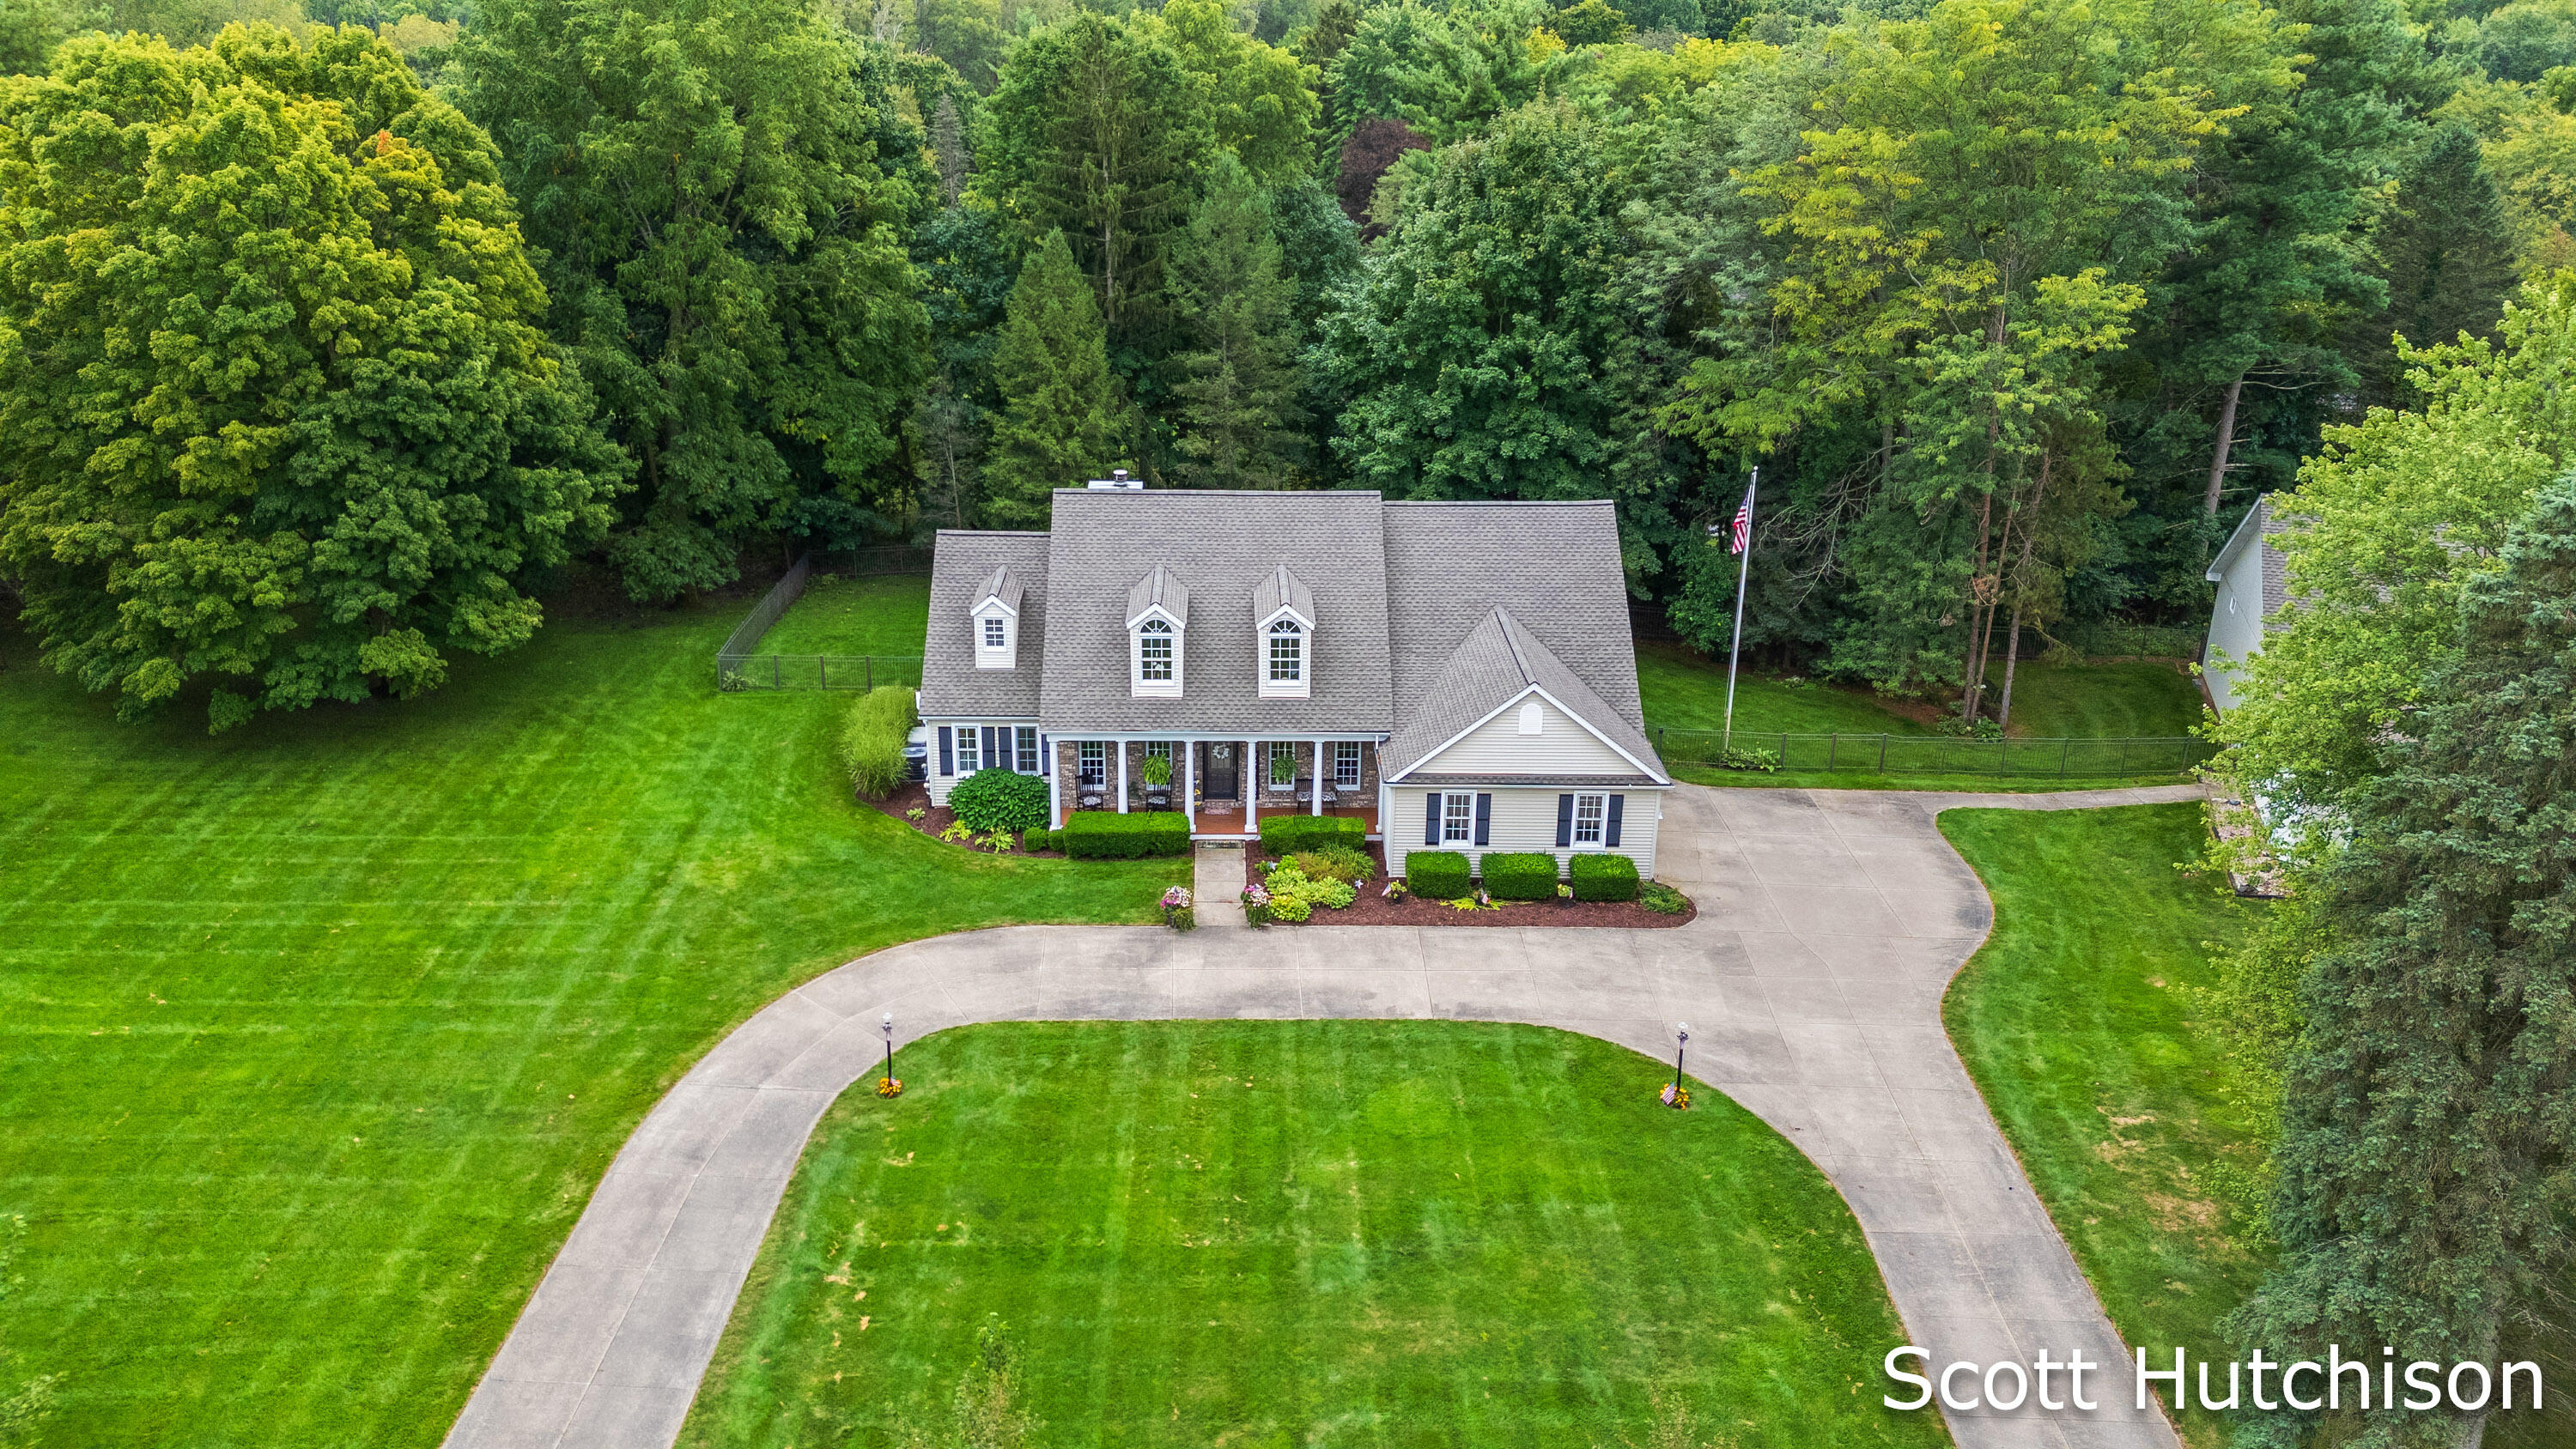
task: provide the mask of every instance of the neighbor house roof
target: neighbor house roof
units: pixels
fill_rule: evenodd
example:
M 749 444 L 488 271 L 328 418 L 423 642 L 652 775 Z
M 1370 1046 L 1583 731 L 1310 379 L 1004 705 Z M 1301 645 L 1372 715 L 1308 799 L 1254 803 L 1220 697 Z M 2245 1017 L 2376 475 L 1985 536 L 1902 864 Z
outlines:
M 1039 670 L 1047 635 L 1043 619 L 1048 561 L 1048 535 L 1040 533 L 941 530 L 937 535 L 920 707 L 923 715 L 1028 718 L 1038 712 Z M 997 576 L 1012 593 L 1005 597 L 1017 611 L 1017 669 L 977 669 L 971 611 L 992 594 Z
M 1536 688 L 1649 772 L 1659 763 L 1640 723 L 1621 714 L 1573 672 L 1505 608 L 1495 607 L 1469 632 L 1431 683 L 1417 696 L 1407 696 L 1400 724 L 1384 747 L 1382 767 L 1390 779 L 1433 756 L 1465 732 Z
M 1037 715 L 1049 732 L 1258 729 L 1382 732 L 1392 727 L 1394 710 L 1389 687 L 1387 591 L 1379 499 L 1375 493 L 1188 490 L 1059 490 L 1054 495 L 1048 559 L 1047 646 Z M 1255 597 L 1283 566 L 1296 575 L 1333 581 L 1310 601 L 1317 613 L 1308 698 L 1262 698 L 1256 673 Z M 1159 571 L 1165 593 L 1190 605 L 1181 642 L 1182 693 L 1172 698 L 1132 697 L 1127 629 Z

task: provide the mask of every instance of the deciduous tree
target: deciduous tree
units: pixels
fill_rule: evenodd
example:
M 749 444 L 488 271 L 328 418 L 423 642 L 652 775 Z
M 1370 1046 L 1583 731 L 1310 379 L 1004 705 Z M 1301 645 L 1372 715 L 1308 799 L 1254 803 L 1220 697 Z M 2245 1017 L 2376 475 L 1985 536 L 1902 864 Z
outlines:
M 484 133 L 422 89 L 396 53 L 355 28 L 299 41 L 267 27 L 231 27 L 208 48 L 176 51 L 157 39 L 92 37 L 68 42 L 51 77 L 0 88 L 0 556 L 23 580 L 26 619 L 55 665 L 137 713 L 212 680 L 211 720 L 219 730 L 267 709 L 434 688 L 455 652 L 494 654 L 527 641 L 541 618 L 524 582 L 606 528 L 627 463 L 593 426 L 591 394 L 537 327 L 546 306 Z

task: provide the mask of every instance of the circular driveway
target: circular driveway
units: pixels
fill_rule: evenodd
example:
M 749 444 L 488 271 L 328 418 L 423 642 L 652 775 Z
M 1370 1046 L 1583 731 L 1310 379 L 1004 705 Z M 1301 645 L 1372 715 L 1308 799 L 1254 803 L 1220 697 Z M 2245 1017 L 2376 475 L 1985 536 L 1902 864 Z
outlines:
M 1697 899 L 1700 916 L 1677 930 L 1295 926 L 1251 933 L 1218 904 L 1188 936 L 1155 927 L 1022 926 L 948 935 L 873 952 L 787 993 L 730 1034 L 658 1103 L 621 1151 L 445 1441 L 448 1449 L 662 1449 L 673 1444 L 803 1147 L 829 1103 L 879 1064 L 882 1014 L 894 1014 L 897 1045 L 951 1026 L 1001 1020 L 1252 1018 L 1456 1019 L 1559 1026 L 1664 1057 L 1675 1020 L 1691 1022 L 1690 1074 L 1740 1102 L 1801 1148 L 1837 1187 L 1859 1221 L 1911 1340 L 1941 1362 L 2083 1356 L 2100 1365 L 2095 1411 L 1942 1412 L 1965 1449 L 2175 1449 L 2177 1438 L 2157 1411 L 2134 1409 L 2130 1359 L 1952 1050 L 1940 1018 L 1941 995 L 1993 923 L 1984 888 L 1933 826 L 1945 808 L 2067 809 L 2199 799 L 2197 787 L 2014 795 L 1681 788 L 1666 797 L 1657 874 Z

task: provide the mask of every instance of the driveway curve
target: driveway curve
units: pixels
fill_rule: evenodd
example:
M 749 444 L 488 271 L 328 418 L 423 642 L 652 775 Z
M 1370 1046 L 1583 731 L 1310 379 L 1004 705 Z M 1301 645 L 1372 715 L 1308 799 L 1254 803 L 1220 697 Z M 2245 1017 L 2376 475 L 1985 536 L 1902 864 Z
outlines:
M 1934 828 L 1946 808 L 2068 809 L 2198 799 L 2195 786 L 2025 795 L 1683 788 L 1667 796 L 1658 873 L 1699 901 L 1700 916 L 1680 929 L 1306 927 L 1177 935 L 1158 927 L 1015 926 L 932 938 L 863 956 L 785 994 L 725 1038 L 656 1105 L 617 1157 L 445 1441 L 446 1449 L 664 1449 L 674 1443 L 803 1147 L 830 1102 L 878 1066 L 889 1011 L 901 1044 L 947 1027 L 998 1020 L 1254 1018 L 1454 1019 L 1555 1025 L 1663 1057 L 1675 1020 L 1691 1023 L 1690 1074 L 1743 1104 L 1800 1147 L 1837 1187 L 1862 1227 L 1908 1335 L 1938 1362 L 2084 1358 L 2109 1367 L 2092 1389 L 2098 1410 L 1942 1411 L 1962 1449 L 2175 1449 L 2178 1440 L 2157 1410 L 2135 1411 L 2128 1355 L 1952 1049 L 1939 1013 L 1943 991 L 1992 927 L 1992 906 L 1977 877 Z

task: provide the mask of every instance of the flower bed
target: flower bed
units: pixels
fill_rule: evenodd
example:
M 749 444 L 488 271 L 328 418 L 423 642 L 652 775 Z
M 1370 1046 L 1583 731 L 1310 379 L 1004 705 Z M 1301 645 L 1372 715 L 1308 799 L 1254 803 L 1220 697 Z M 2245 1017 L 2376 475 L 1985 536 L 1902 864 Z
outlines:
M 1696 905 L 1670 889 L 1646 886 L 1645 895 L 1664 894 L 1667 904 L 1679 902 L 1678 911 L 1657 911 L 1644 900 L 1580 901 L 1561 895 L 1553 899 L 1521 902 L 1496 901 L 1475 909 L 1462 909 L 1447 902 L 1405 894 L 1398 900 L 1388 900 L 1383 848 L 1370 844 L 1366 850 L 1372 876 L 1356 886 L 1353 900 L 1346 908 L 1311 908 L 1305 923 L 1320 925 L 1466 926 L 1508 926 L 1661 929 L 1681 926 L 1696 918 Z M 1246 849 L 1247 887 L 1270 879 L 1269 865 L 1285 861 L 1260 849 Z M 1256 924 L 1284 920 L 1265 889 L 1262 914 Z

